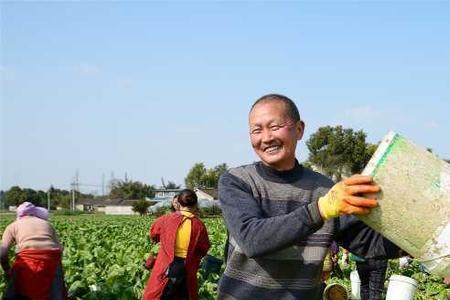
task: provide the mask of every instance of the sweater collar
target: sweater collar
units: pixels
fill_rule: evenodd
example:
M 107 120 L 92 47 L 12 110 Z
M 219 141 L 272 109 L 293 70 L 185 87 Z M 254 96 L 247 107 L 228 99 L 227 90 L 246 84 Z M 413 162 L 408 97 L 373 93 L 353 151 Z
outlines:
M 267 166 L 262 162 L 260 161 L 256 163 L 256 169 L 259 175 L 265 179 L 273 182 L 284 183 L 291 183 L 296 181 L 300 179 L 303 173 L 303 166 L 296 160 L 293 168 L 289 170 L 283 171 L 279 171 L 274 169 Z

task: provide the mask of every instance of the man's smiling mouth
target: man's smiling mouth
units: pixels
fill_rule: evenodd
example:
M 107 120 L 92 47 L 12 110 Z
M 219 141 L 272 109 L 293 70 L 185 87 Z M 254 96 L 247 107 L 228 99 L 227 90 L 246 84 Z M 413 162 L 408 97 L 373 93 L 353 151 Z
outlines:
M 277 151 L 281 149 L 281 145 L 270 145 L 272 146 L 268 146 L 264 148 L 263 147 L 263 151 L 269 153 Z

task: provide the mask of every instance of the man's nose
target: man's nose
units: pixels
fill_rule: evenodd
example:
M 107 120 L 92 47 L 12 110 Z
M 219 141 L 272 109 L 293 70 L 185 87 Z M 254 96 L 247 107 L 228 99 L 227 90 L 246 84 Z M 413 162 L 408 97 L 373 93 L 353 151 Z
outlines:
M 262 142 L 265 143 L 271 142 L 273 139 L 272 131 L 270 130 L 266 129 L 262 131 Z

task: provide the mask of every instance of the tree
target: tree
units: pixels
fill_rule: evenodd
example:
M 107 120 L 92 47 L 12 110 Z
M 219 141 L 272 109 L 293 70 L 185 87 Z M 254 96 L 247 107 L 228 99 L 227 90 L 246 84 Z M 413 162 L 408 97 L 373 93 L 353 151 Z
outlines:
M 211 169 L 208 169 L 205 175 L 204 179 L 205 187 L 212 188 L 217 188 L 219 179 L 222 174 L 228 169 L 228 166 L 224 163 L 218 165 Z
M 182 186 L 181 185 L 177 185 L 177 184 L 171 181 L 167 181 L 169 182 L 166 184 L 163 177 L 161 177 L 162 188 L 167 189 L 178 189 Z
M 27 201 L 27 193 L 24 191 L 18 186 L 14 186 L 9 189 L 9 190 L 5 192 L 5 199 L 6 205 L 11 206 L 17 206 L 21 204 L 23 202 Z
M 132 205 L 132 210 L 137 213 L 139 213 L 142 217 L 142 215 L 146 215 L 148 211 L 149 205 L 150 207 L 150 202 L 149 202 L 145 200 L 138 200 L 140 201 L 135 201 Z
M 24 188 L 22 191 L 26 194 L 26 201 L 30 202 L 37 206 L 46 207 L 47 205 L 47 193 L 40 190 L 36 191 L 32 189 L 28 188 Z
M 51 186 L 50 188 L 51 202 L 51 209 L 55 209 L 58 206 L 66 209 L 70 208 L 71 198 L 72 200 L 71 192 L 67 190 L 63 190 L 55 188 L 56 187 Z
M 361 172 L 376 149 L 376 145 L 366 143 L 366 135 L 362 130 L 356 131 L 350 128 L 345 129 L 341 126 L 326 126 L 318 129 L 308 140 L 306 144 L 310 152 L 308 159 L 308 164 L 317 168 L 324 173 L 338 181 L 344 176 L 348 176 L 352 174 Z
M 7 191 L 2 195 L 3 202 L 0 205 L 9 206 L 17 206 L 26 201 L 30 202 L 37 206 L 47 207 L 48 196 L 46 191 L 39 190 L 35 190 L 30 188 L 23 188 L 23 189 L 18 186 L 13 186 Z M 58 189 L 52 186 L 51 186 L 49 190 L 51 197 L 51 209 L 54 209 L 58 206 L 65 208 L 69 208 L 72 200 L 72 196 L 70 191 Z M 94 195 L 76 192 L 76 199 L 92 199 Z
M 370 159 L 373 155 L 377 149 L 379 145 L 379 143 L 377 144 L 372 144 L 368 143 L 366 149 L 366 153 L 369 158 Z
M 5 197 L 5 192 L 2 190 L 0 190 L 0 209 L 4 209 L 6 208 Z
M 196 163 L 190 170 L 188 174 L 185 179 L 185 183 L 186 187 L 191 189 L 196 188 L 217 188 L 219 179 L 222 174 L 229 168 L 225 163 L 218 165 L 211 169 L 207 169 L 203 163 Z
M 196 163 L 190 170 L 188 174 L 185 179 L 185 183 L 186 187 L 192 189 L 198 187 L 203 187 L 205 184 L 204 179 L 207 171 L 203 163 Z
M 124 180 L 125 181 L 119 180 L 112 184 L 110 194 L 110 198 L 115 199 L 128 199 L 126 200 L 135 199 L 143 199 L 146 197 L 154 197 L 154 191 L 153 193 L 154 188 L 153 186 L 144 184 L 138 181 Z
M 182 186 L 181 185 L 177 185 L 177 184 L 171 181 L 168 181 L 168 182 L 165 186 L 166 189 L 178 189 Z

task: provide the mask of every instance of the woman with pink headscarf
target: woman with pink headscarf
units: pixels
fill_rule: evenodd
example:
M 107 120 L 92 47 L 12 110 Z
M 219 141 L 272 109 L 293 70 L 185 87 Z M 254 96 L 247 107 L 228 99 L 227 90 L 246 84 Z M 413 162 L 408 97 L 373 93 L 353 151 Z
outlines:
M 17 209 L 17 219 L 12 223 L 7 226 L 3 234 L 0 249 L 0 259 L 1 265 L 7 277 L 8 285 L 2 299 L 62 300 L 67 299 L 67 295 L 65 287 L 61 261 L 62 247 L 59 241 L 57 234 L 52 226 L 48 221 L 48 211 L 44 208 L 38 207 L 29 202 L 24 202 Z M 8 257 L 8 251 L 14 243 L 16 246 L 16 257 L 11 269 Z

